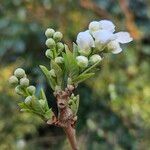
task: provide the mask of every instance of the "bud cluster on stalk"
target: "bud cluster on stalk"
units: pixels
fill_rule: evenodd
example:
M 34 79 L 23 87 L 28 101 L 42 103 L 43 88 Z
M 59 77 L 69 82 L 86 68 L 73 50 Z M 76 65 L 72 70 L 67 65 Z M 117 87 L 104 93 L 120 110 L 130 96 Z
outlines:
M 47 113 L 50 113 L 50 110 L 48 106 L 47 102 L 44 98 L 39 98 L 35 95 L 36 89 L 36 87 L 32 85 L 30 85 L 29 80 L 25 72 L 22 68 L 18 68 L 14 71 L 14 75 L 9 78 L 9 82 L 11 86 L 15 87 L 15 92 L 23 97 L 24 97 L 24 101 L 20 103 L 19 102 L 19 107 L 20 105 L 22 111 L 30 112 L 34 113 L 38 115 L 43 119 L 45 120 L 47 116 L 46 112 Z M 41 113 L 41 115 L 39 111 L 43 111 Z

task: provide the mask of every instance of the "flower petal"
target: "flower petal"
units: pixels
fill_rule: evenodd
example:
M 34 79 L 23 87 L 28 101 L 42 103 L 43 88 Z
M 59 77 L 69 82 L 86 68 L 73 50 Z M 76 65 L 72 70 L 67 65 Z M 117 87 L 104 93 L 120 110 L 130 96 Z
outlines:
M 115 33 L 116 37 L 117 37 L 116 39 L 119 43 L 123 43 L 122 44 L 131 42 L 133 39 L 128 32 L 117 32 L 119 33 Z
M 76 41 L 80 49 L 87 50 L 85 49 L 90 49 L 90 48 L 95 46 L 94 43 L 94 41 L 90 33 L 89 34 L 89 30 L 82 32 L 80 32 L 77 36 L 77 40 Z
M 91 33 L 99 30 L 100 29 L 100 25 L 98 21 L 92 21 L 89 25 L 89 30 Z
M 107 20 L 101 20 L 100 22 L 99 20 L 100 28 L 100 29 L 104 30 L 102 29 L 107 30 L 113 33 L 115 30 L 115 26 L 111 21 Z
M 111 40 L 112 40 L 113 36 L 114 37 L 113 33 L 107 30 L 101 30 L 97 31 L 93 33 L 93 37 L 95 38 L 95 42 L 98 43 L 105 44 Z

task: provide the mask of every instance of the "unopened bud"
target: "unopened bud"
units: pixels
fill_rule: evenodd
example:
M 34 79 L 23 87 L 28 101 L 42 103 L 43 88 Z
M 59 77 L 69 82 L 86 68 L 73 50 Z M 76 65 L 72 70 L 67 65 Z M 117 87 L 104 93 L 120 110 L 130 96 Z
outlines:
M 64 50 L 64 44 L 60 42 L 58 42 L 57 45 L 58 51 L 61 52 Z
M 63 36 L 61 32 L 58 31 L 54 33 L 53 38 L 57 41 L 61 41 L 61 40 Z
M 63 57 L 56 57 L 55 60 L 56 63 L 60 64 L 64 62 L 64 61 Z
M 32 100 L 32 96 L 28 96 L 27 98 L 26 96 L 25 103 L 25 104 L 30 105 Z
M 28 93 L 32 95 L 35 94 L 36 89 L 35 86 L 32 85 L 28 87 L 27 88 Z
M 49 49 L 47 49 L 45 53 L 46 57 L 49 58 L 53 58 L 53 52 Z
M 46 37 L 48 38 L 53 37 L 54 33 L 55 33 L 54 29 L 48 28 L 45 32 Z
M 89 60 L 89 63 L 92 65 L 96 63 L 101 61 L 102 59 L 100 55 L 96 54 L 95 54 L 91 56 Z
M 20 84 L 22 87 L 26 87 L 29 86 L 29 79 L 25 78 L 21 78 L 20 80 Z
M 9 81 L 10 85 L 15 86 L 18 84 L 18 78 L 15 76 L 11 76 L 9 79 Z
M 55 42 L 52 38 L 48 38 L 50 39 L 47 39 L 45 44 L 46 44 L 48 48 L 54 48 L 54 47 L 56 43 Z
M 40 98 L 39 102 L 42 107 L 46 106 L 45 105 L 45 100 L 41 99 Z
M 77 56 L 76 58 L 78 66 L 82 68 L 86 68 L 88 65 L 88 61 L 87 57 L 83 56 Z
M 15 92 L 19 95 L 22 95 L 23 93 L 20 85 L 19 85 L 15 88 Z
M 25 75 L 25 71 L 21 68 L 17 68 L 14 73 L 14 75 L 18 78 L 23 78 Z

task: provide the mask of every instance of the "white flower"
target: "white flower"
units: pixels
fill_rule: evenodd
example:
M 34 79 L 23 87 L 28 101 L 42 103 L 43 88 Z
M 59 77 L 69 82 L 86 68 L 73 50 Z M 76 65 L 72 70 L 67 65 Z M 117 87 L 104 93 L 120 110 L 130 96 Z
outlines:
M 107 30 L 111 32 L 114 32 L 115 30 L 115 26 L 111 21 L 107 20 L 102 20 L 100 21 L 99 22 L 101 31 L 102 30 Z
M 90 33 L 92 33 L 96 31 L 100 30 L 100 23 L 97 21 L 92 21 L 89 25 L 89 29 Z
M 77 40 L 76 41 L 79 48 L 79 53 L 83 55 L 87 55 L 86 56 L 90 54 L 92 46 L 93 47 L 95 47 L 93 38 L 92 37 L 88 30 L 87 31 L 81 32 L 77 35 Z
M 78 66 L 82 68 L 86 68 L 88 65 L 88 61 L 87 57 L 83 56 L 77 56 L 76 58 Z
M 112 51 L 113 54 L 117 54 L 121 52 L 122 50 L 122 48 L 121 48 L 119 43 L 123 44 L 131 42 L 133 40 L 131 36 L 130 38 L 130 34 L 127 32 L 119 32 L 114 34 L 116 38 L 115 40 L 110 41 L 107 45 L 108 49 Z

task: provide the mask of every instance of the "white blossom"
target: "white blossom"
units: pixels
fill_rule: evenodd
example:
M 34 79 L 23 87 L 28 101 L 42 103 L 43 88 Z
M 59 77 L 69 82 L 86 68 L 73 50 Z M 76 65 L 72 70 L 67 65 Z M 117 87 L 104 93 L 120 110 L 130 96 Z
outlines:
M 89 32 L 89 30 L 86 31 L 82 32 L 80 32 L 77 36 L 77 40 L 76 41 L 79 48 L 79 53 L 86 56 L 90 54 L 92 46 L 93 47 L 95 47 L 94 43 L 94 39 L 93 38 Z
M 99 21 L 101 31 L 102 30 L 107 30 L 113 33 L 115 30 L 115 26 L 111 21 L 107 20 L 103 20 Z
M 112 51 L 112 53 L 117 54 L 121 52 L 122 50 L 121 46 L 120 48 L 120 43 L 123 44 L 131 42 L 133 40 L 131 36 L 130 38 L 130 34 L 127 32 L 119 32 L 114 34 L 116 38 L 115 40 L 110 41 L 107 45 L 108 49 Z
M 114 34 L 108 30 L 100 30 L 98 31 L 97 31 L 93 33 L 93 38 L 94 36 L 95 40 L 96 43 L 105 44 L 114 39 Z
M 100 30 L 100 23 L 97 21 L 92 21 L 89 25 L 89 29 L 90 33 L 92 33 L 96 31 Z

